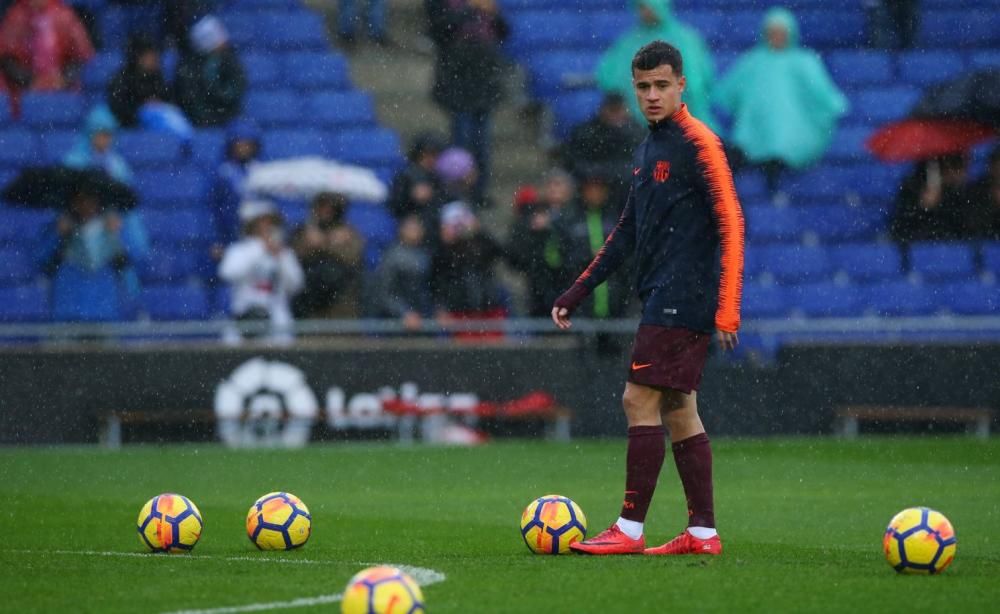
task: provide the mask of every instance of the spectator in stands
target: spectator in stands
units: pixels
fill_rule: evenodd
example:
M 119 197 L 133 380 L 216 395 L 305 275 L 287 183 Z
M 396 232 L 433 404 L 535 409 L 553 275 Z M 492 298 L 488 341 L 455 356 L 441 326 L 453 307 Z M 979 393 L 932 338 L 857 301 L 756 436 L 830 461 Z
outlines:
M 444 199 L 449 202 L 457 200 L 465 202 L 475 202 L 475 193 L 480 173 L 475 160 L 469 152 L 459 147 L 451 147 L 442 152 L 438 157 L 435 163 L 435 172 L 442 183 Z
M 873 47 L 879 49 L 896 49 L 903 50 L 911 48 L 915 44 L 920 23 L 919 0 L 864 0 L 868 21 L 868 28 L 869 44 Z
M 127 44 L 125 65 L 120 72 L 109 84 L 107 90 L 108 104 L 120 123 L 127 128 L 132 128 L 138 125 L 140 108 L 148 102 L 155 101 L 165 102 L 170 100 L 170 90 L 162 71 L 160 51 L 153 40 L 144 36 L 135 36 Z
M 558 223 L 565 256 L 565 266 L 568 271 L 580 271 L 585 269 L 603 246 L 606 238 L 616 226 L 619 216 L 618 210 L 611 201 L 611 180 L 600 167 L 592 167 L 581 175 L 578 199 L 563 214 Z M 612 318 L 624 316 L 630 293 L 630 283 L 626 275 L 616 275 L 596 288 L 592 295 L 582 307 L 581 316 L 597 318 Z
M 848 102 L 832 81 L 820 57 L 813 51 L 799 46 L 798 24 L 790 12 L 781 8 L 771 8 L 764 17 L 760 43 L 740 57 L 717 86 L 714 95 L 714 100 L 734 118 L 730 139 L 733 146 L 734 165 L 746 163 L 762 167 L 772 196 L 777 194 L 781 175 L 786 168 L 801 169 L 819 160 L 829 145 L 837 119 L 847 112 Z
M 221 257 L 224 246 L 237 241 L 240 227 L 239 212 L 240 203 L 248 197 L 245 187 L 249 164 L 259 158 L 261 146 L 261 136 L 259 128 L 249 120 L 239 120 L 229 126 L 223 161 L 217 169 L 210 188 L 208 202 L 214 225 L 216 245 L 214 251 L 217 258 Z
M 506 248 L 508 261 L 514 269 L 524 274 L 527 287 L 527 308 L 529 317 L 545 317 L 549 315 L 553 303 L 559 294 L 559 289 L 571 281 L 567 276 L 572 274 L 565 268 L 565 257 L 557 228 L 558 211 L 554 211 L 546 201 L 540 199 L 533 188 L 521 188 L 515 196 L 515 218 L 511 228 Z
M 94 56 L 94 49 L 84 27 L 73 10 L 61 0 L 20 0 L 7 11 L 0 25 L 0 90 L 58 90 L 76 87 L 78 83 L 78 68 Z
M 114 138 L 119 126 L 117 121 L 106 105 L 100 104 L 90 111 L 84 122 L 84 134 L 79 137 L 73 147 L 63 159 L 63 164 L 68 167 L 78 169 L 98 168 L 104 171 L 112 178 L 127 185 L 132 183 L 133 176 L 129 166 L 121 154 L 114 149 Z
M 556 167 L 546 172 L 542 179 L 542 189 L 540 197 L 541 203 L 553 218 L 558 218 L 561 214 L 572 202 L 576 195 L 576 183 L 572 175 L 563 169 Z
M 293 250 L 286 246 L 282 226 L 282 219 L 272 204 L 266 201 L 246 201 L 240 207 L 240 217 L 244 225 L 244 238 L 226 248 L 218 270 L 219 277 L 231 286 L 231 314 L 239 321 L 268 321 L 270 325 L 269 341 L 281 344 L 291 343 L 293 336 L 293 319 L 289 300 L 303 288 L 304 274 Z M 226 332 L 225 341 L 236 344 L 242 339 L 237 329 Z
M 715 124 L 710 107 L 709 95 L 714 78 L 714 65 L 709 51 L 701 35 L 694 29 L 678 20 L 673 13 L 671 0 L 631 0 L 639 15 L 639 23 L 617 39 L 610 49 L 605 52 L 597 67 L 595 77 L 600 88 L 606 92 L 616 92 L 626 100 L 632 117 L 639 122 L 644 123 L 632 86 L 631 61 L 639 48 L 655 40 L 662 40 L 675 46 L 681 51 L 683 58 L 683 72 L 686 78 L 686 85 L 683 98 L 692 114 L 713 128 Z
M 295 299 L 294 310 L 297 316 L 309 318 L 356 318 L 359 314 L 360 293 L 363 270 L 364 239 L 357 230 L 344 220 L 348 203 L 345 196 L 336 193 L 324 192 L 315 196 L 312 202 L 310 218 L 295 232 L 293 245 L 305 272 L 305 290 Z
M 616 178 L 613 197 L 624 191 L 622 187 L 627 185 L 626 180 L 630 179 L 631 164 L 635 147 L 645 138 L 645 131 L 630 118 L 624 97 L 619 92 L 607 93 L 596 115 L 586 122 L 575 127 L 566 142 L 561 153 L 564 166 L 571 172 L 576 173 L 582 168 L 592 168 L 596 165 L 604 169 L 608 177 Z
M 134 269 L 148 257 L 148 239 L 140 218 L 136 213 L 122 213 L 102 208 L 101 194 L 86 186 L 80 186 L 70 198 L 68 212 L 58 218 L 55 229 L 43 239 L 39 254 L 44 269 L 52 274 L 53 318 L 57 320 L 82 321 L 110 321 L 132 317 L 138 305 L 139 283 Z
M 422 216 L 410 215 L 402 219 L 399 228 L 399 241 L 385 252 L 374 275 L 372 296 L 374 312 L 378 317 L 399 318 L 407 330 L 418 330 L 422 325 L 424 319 L 433 313 L 430 286 L 431 254 L 425 243 L 425 229 Z
M 437 48 L 437 56 L 432 94 L 435 101 L 444 108 L 451 118 L 452 143 L 473 153 L 480 172 L 471 202 L 483 203 L 486 192 L 486 177 L 490 174 L 491 115 L 502 97 L 505 62 L 499 45 L 507 36 L 508 26 L 501 14 L 495 0 L 424 0 L 430 24 L 430 35 Z
M 891 226 L 892 235 L 898 241 L 905 244 L 912 241 L 947 240 L 958 238 L 964 226 L 962 216 L 968 209 L 968 193 L 967 188 L 968 160 L 965 154 L 944 156 L 920 163 L 904 181 L 900 189 Z
M 361 24 L 362 18 L 359 5 L 363 3 L 367 4 L 366 27 L 369 37 L 376 45 L 383 46 L 388 44 L 385 21 L 386 11 L 385 0 L 339 0 L 338 9 L 338 33 L 341 43 L 348 48 L 353 47 L 357 39 L 357 30 Z
M 190 34 L 192 51 L 182 55 L 177 71 L 175 84 L 176 100 L 186 116 L 197 126 L 216 126 L 225 124 L 239 115 L 246 87 L 246 81 L 243 69 L 236 52 L 230 44 L 228 34 L 220 20 L 213 16 L 206 16 L 194 25 Z
M 444 198 L 443 186 L 435 170 L 439 156 L 446 147 L 444 140 L 432 133 L 422 133 L 415 138 L 408 155 L 409 164 L 395 176 L 391 187 L 387 205 L 391 213 L 399 220 L 414 214 L 420 216 L 425 225 L 431 223 L 436 224 Z
M 983 177 L 973 183 L 968 192 L 967 211 L 963 216 L 964 230 L 963 234 L 965 237 L 1000 241 L 1000 145 L 992 150 L 989 157 L 987 170 Z
M 454 201 L 444 206 L 440 220 L 440 238 L 432 257 L 431 272 L 431 287 L 436 313 L 445 319 L 454 318 L 496 318 L 505 315 L 501 290 L 496 280 L 495 267 L 502 257 L 501 247 L 481 229 L 479 220 L 464 202 Z

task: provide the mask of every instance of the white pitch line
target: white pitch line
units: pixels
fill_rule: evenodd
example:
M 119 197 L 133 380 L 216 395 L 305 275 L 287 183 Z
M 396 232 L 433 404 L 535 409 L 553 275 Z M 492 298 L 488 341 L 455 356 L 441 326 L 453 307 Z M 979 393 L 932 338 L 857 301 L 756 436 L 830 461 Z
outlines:
M 3 549 L 0 553 L 66 555 L 122 557 L 149 558 L 163 556 L 171 560 L 202 561 L 224 561 L 251 562 L 275 564 L 326 565 L 340 563 L 339 561 L 330 561 L 307 559 L 283 558 L 271 558 L 247 556 L 224 556 L 198 555 L 181 553 L 175 554 L 169 554 L 149 552 L 129 552 L 78 550 L 51 550 Z
M 230 606 L 213 608 L 175 611 L 166 614 L 238 614 L 242 613 L 315 606 L 339 602 L 343 599 L 343 593 L 338 593 L 311 597 L 298 598 L 292 600 L 261 603 L 253 603 L 240 606 Z M 365 566 L 384 565 L 395 567 L 412 577 L 419 586 L 426 586 L 445 581 L 447 576 L 443 573 L 432 569 L 400 564 L 384 563 L 360 563 Z

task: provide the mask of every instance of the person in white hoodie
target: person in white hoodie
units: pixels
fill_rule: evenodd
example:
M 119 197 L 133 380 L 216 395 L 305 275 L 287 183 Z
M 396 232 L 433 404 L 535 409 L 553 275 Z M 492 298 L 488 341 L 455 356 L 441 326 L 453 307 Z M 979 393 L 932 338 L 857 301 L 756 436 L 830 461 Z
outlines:
M 237 321 L 270 320 L 270 332 L 266 340 L 279 344 L 289 344 L 293 339 L 293 319 L 289 300 L 304 287 L 304 274 L 294 251 L 285 244 L 282 219 L 272 203 L 260 199 L 243 202 L 239 211 L 244 237 L 226 248 L 219 266 L 219 277 L 231 286 L 231 312 Z M 234 329 L 226 332 L 225 341 L 237 343 L 241 340 L 240 333 Z

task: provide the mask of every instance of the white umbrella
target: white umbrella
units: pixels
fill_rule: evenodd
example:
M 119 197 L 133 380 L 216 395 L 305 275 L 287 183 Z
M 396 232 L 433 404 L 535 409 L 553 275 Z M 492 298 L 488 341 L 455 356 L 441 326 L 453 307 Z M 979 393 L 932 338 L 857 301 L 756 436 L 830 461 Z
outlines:
M 286 198 L 310 198 L 321 192 L 336 192 L 344 195 L 351 200 L 377 203 L 385 200 L 388 192 L 387 187 L 371 169 L 341 163 L 318 157 L 301 157 L 268 162 L 256 162 L 250 164 L 247 182 L 248 193 Z

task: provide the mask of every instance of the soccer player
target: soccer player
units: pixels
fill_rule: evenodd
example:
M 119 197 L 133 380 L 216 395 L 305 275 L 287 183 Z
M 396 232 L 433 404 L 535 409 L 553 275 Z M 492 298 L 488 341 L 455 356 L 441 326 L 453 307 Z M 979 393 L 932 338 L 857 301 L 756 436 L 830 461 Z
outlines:
M 714 328 L 720 348 L 731 351 L 737 345 L 743 264 L 744 221 L 720 138 L 690 113 L 680 99 L 686 85 L 679 50 L 660 40 L 642 47 L 632 59 L 633 88 L 650 132 L 635 153 L 631 190 L 619 222 L 586 270 L 555 302 L 551 317 L 560 329 L 569 329 L 571 312 L 631 254 L 635 263 L 635 284 L 644 307 L 635 340 L 622 403 L 629 426 L 624 501 L 619 520 L 598 536 L 571 545 L 576 552 L 595 555 L 644 553 L 654 555 L 721 554 L 722 545 L 714 524 L 711 446 L 698 413 L 696 395 Z M 663 546 L 646 549 L 643 526 L 665 455 L 665 434 L 668 429 L 688 508 L 688 528 Z

